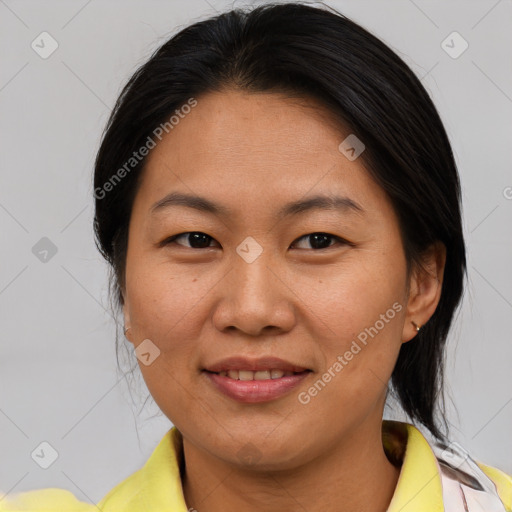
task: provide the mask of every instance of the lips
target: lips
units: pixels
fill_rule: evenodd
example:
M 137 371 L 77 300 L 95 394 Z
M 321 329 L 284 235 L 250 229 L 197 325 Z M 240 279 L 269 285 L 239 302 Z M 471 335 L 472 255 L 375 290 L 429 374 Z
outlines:
M 295 363 L 274 357 L 247 358 L 238 356 L 224 359 L 203 368 L 202 372 L 213 387 L 229 398 L 244 403 L 260 403 L 275 400 L 288 394 L 309 376 L 312 370 Z
M 273 357 L 264 357 L 253 359 L 242 357 L 231 357 L 206 366 L 203 370 L 213 373 L 222 374 L 238 380 L 262 380 L 266 378 L 279 378 L 286 374 L 291 375 L 296 373 L 300 373 L 310 370 L 304 367 L 282 359 Z
M 243 380 L 235 379 L 216 373 L 204 370 L 203 373 L 209 383 L 211 383 L 215 389 L 231 399 L 246 404 L 266 402 L 283 397 L 288 394 L 305 380 L 311 372 L 307 370 L 299 373 L 293 373 L 290 375 L 272 379 L 252 380 Z M 248 370 L 243 370 L 240 372 L 245 372 Z

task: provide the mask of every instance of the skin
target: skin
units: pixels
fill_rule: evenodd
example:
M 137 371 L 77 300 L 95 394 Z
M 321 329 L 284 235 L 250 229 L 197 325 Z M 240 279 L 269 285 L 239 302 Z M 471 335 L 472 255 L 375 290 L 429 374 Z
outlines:
M 284 510 L 335 511 L 374 511 L 385 511 L 394 493 L 400 470 L 389 462 L 383 449 L 381 428 L 386 389 L 402 343 L 413 342 L 417 332 L 411 321 L 423 326 L 434 313 L 440 297 L 445 257 L 443 246 L 437 244 L 425 255 L 426 273 L 414 268 L 408 277 L 397 217 L 384 191 L 371 179 L 360 158 L 350 162 L 337 148 L 349 133 L 312 100 L 291 99 L 276 93 L 250 93 L 228 90 L 199 97 L 197 104 L 151 152 L 132 210 L 123 294 L 126 335 L 135 347 L 148 338 L 160 349 L 160 355 L 148 366 L 138 362 L 150 392 L 160 409 L 182 433 L 186 466 L 183 487 L 187 506 L 210 512 L 232 510 L 280 512 Z M 254 404 L 240 403 L 218 392 L 200 369 L 231 355 L 278 357 L 313 370 L 297 389 L 276 400 Z M 309 389 L 349 348 L 357 335 L 376 322 L 395 302 L 404 307 L 308 404 L 299 403 L 298 394 Z M 362 206 L 364 212 L 313 209 L 278 221 L 276 211 L 286 203 L 319 194 L 345 195 Z M 175 205 L 151 215 L 151 205 L 173 191 L 203 196 L 232 210 L 233 215 L 225 217 Z M 254 238 L 264 250 L 256 260 L 248 264 L 235 250 L 248 235 Z M 172 235 L 193 231 L 207 234 L 203 246 L 184 236 L 163 247 L 158 244 Z M 310 233 L 327 233 L 334 236 L 316 249 Z M 258 459 L 252 463 L 242 456 L 251 444 L 258 448 Z M 351 245 L 337 241 L 336 236 L 349 241 Z

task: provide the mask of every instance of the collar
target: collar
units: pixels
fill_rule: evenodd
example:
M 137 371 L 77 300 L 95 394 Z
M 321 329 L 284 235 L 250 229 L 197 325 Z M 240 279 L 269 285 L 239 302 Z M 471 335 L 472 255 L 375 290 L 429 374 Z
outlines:
M 390 452 L 388 447 L 390 443 L 387 439 L 387 434 L 393 440 L 403 447 L 403 451 L 400 455 L 402 466 L 396 488 L 387 512 L 444 512 L 441 470 L 434 452 L 423 434 L 413 425 L 402 422 L 383 420 L 383 444 L 388 457 Z M 404 440 L 400 444 L 400 439 Z
M 388 512 L 444 512 L 442 486 L 439 466 L 434 453 L 422 433 L 412 424 L 388 420 L 383 420 L 383 443 L 386 453 L 390 459 L 401 465 L 401 471 L 394 495 L 388 508 Z M 134 512 L 142 510 L 173 510 L 173 512 L 189 512 L 184 499 L 180 473 L 183 452 L 182 435 L 174 425 L 165 435 L 142 468 L 131 475 L 111 490 L 97 505 L 103 512 L 112 512 L 122 510 L 126 512 Z

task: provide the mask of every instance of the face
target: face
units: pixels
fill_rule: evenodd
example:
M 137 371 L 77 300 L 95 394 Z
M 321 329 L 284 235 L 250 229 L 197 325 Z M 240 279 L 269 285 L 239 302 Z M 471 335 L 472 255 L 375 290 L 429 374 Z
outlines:
M 306 105 L 277 94 L 250 94 L 226 90 L 197 98 L 197 104 L 150 152 L 140 188 L 133 204 L 127 252 L 124 313 L 129 339 L 143 357 L 138 361 L 145 381 L 159 408 L 195 447 L 230 464 L 245 465 L 256 447 L 258 464 L 267 468 L 286 468 L 312 459 L 374 425 L 381 425 L 386 388 L 402 343 L 414 337 L 405 260 L 397 218 L 384 191 L 371 179 L 360 158 L 350 161 L 337 147 L 351 133 L 331 122 L 323 108 L 310 102 Z M 296 367 L 293 375 L 258 373 L 256 384 L 251 373 L 220 375 L 221 368 L 270 370 L 284 368 L 287 364 Z M 162 201 L 170 193 L 202 197 L 205 201 L 187 204 L 183 199 Z M 296 202 L 306 202 L 301 208 L 286 208 Z M 317 195 L 325 202 L 307 202 Z M 224 363 L 235 356 L 242 360 Z M 206 201 L 218 209 L 205 208 Z

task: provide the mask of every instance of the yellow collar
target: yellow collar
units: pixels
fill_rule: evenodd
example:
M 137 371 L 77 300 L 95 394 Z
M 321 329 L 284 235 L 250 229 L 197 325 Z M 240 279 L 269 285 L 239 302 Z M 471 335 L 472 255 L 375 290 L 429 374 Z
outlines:
M 444 512 L 443 497 L 440 468 L 435 455 L 423 434 L 413 425 L 406 423 L 383 420 L 383 432 L 389 431 L 389 435 L 396 439 L 396 436 L 405 433 L 405 441 L 403 445 L 404 454 L 401 458 L 402 464 L 400 475 L 396 488 L 387 512 Z M 383 437 L 385 451 L 387 447 L 386 437 Z
M 181 433 L 173 426 L 161 440 L 144 466 L 112 489 L 99 503 L 98 507 L 105 512 L 121 511 L 126 512 L 137 512 L 141 510 L 171 510 L 175 512 L 188 512 L 183 493 L 179 466 L 182 455 L 182 442 Z M 383 434 L 384 448 L 388 454 L 397 456 L 402 462 L 399 480 L 387 512 L 444 512 L 440 469 L 434 454 L 427 441 L 420 431 L 411 424 L 387 420 L 383 420 Z

